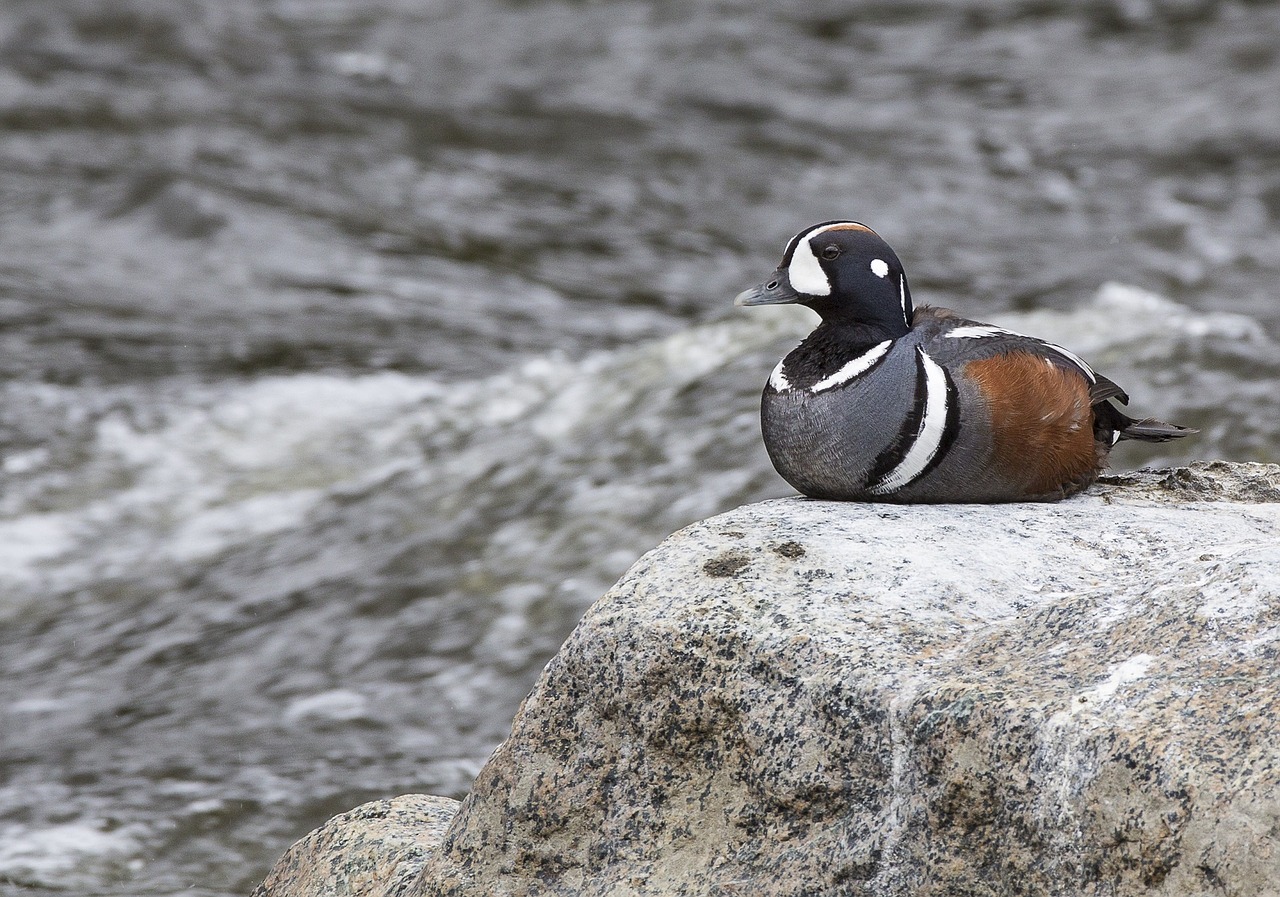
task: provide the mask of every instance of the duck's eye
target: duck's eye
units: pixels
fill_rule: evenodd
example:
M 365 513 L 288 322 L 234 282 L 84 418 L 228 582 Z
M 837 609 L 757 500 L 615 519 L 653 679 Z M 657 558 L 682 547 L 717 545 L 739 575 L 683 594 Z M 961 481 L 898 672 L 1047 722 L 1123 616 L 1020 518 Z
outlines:
M 821 258 L 828 260 L 832 260 L 838 257 L 841 251 L 839 247 L 833 244 L 823 248 L 821 252 Z

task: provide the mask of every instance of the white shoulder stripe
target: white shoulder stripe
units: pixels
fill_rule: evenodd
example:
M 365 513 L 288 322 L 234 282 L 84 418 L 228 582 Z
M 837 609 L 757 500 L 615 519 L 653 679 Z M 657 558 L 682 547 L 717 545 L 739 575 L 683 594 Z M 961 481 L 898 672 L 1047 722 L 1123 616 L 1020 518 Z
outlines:
M 815 394 L 828 389 L 845 384 L 865 372 L 885 356 L 891 347 L 893 341 L 887 340 L 876 345 L 861 355 L 856 357 L 844 365 L 834 373 L 812 385 L 809 390 Z
M 924 369 L 926 405 L 919 432 L 906 454 L 895 468 L 877 482 L 870 485 L 869 492 L 880 495 L 893 492 L 913 481 L 928 467 L 940 450 L 945 435 L 948 415 L 948 386 L 945 372 L 923 349 L 917 348 Z
M 1006 329 L 990 325 L 967 325 L 954 328 L 943 335 L 947 338 L 985 338 L 999 336 L 1011 336 L 1029 339 L 1042 345 L 1065 357 L 1078 366 L 1086 375 L 1091 382 L 1096 382 L 1096 374 L 1090 366 L 1074 353 L 1058 345 Z

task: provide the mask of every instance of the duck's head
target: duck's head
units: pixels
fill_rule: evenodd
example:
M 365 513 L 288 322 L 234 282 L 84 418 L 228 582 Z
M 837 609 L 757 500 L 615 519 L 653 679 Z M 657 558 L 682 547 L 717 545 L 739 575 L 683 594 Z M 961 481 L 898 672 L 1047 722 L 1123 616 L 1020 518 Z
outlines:
M 814 310 L 829 324 L 856 326 L 896 338 L 910 330 L 913 311 L 910 293 L 901 263 L 895 253 L 879 235 L 861 223 L 841 220 L 825 222 L 805 229 L 791 239 L 784 253 L 782 261 L 768 282 L 740 293 L 734 303 L 740 306 L 784 304 L 802 304 Z

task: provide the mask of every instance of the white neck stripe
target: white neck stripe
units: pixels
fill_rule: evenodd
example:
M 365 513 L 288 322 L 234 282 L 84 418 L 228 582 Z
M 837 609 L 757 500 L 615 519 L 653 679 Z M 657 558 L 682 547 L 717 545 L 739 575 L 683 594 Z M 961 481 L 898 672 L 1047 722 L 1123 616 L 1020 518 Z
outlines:
M 916 347 L 922 364 L 925 381 L 925 409 L 920 428 L 911 445 L 896 467 L 878 481 L 868 487 L 873 494 L 882 495 L 893 492 L 909 484 L 923 473 L 940 451 L 945 436 L 948 413 L 948 386 L 945 372 L 923 349 Z
M 866 352 L 848 362 L 834 373 L 809 387 L 810 391 L 815 394 L 844 384 L 856 378 L 867 371 L 886 355 L 894 342 L 887 340 L 876 345 Z
M 778 392 L 783 392 L 791 389 L 791 384 L 785 375 L 784 368 L 785 358 L 778 362 L 771 374 L 768 383 Z

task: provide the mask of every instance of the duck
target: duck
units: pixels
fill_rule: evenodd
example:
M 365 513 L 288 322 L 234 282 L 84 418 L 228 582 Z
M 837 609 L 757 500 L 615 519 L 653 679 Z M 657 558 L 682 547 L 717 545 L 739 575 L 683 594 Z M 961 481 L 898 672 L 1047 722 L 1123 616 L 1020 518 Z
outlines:
M 1199 431 L 1149 418 L 1133 419 L 1115 406 L 1129 404 L 1127 393 L 1065 347 L 1000 327 L 968 319 L 945 307 L 914 306 L 904 267 L 893 249 L 870 227 L 852 220 L 831 220 L 805 228 L 788 241 L 781 263 L 767 282 L 739 293 L 733 302 L 740 307 L 799 304 L 817 312 L 821 323 L 769 374 L 761 400 L 761 431 L 768 456 L 781 477 L 803 495 L 822 500 L 903 503 L 984 503 L 1056 501 L 1080 493 L 1096 481 L 1118 441 L 1165 442 Z

